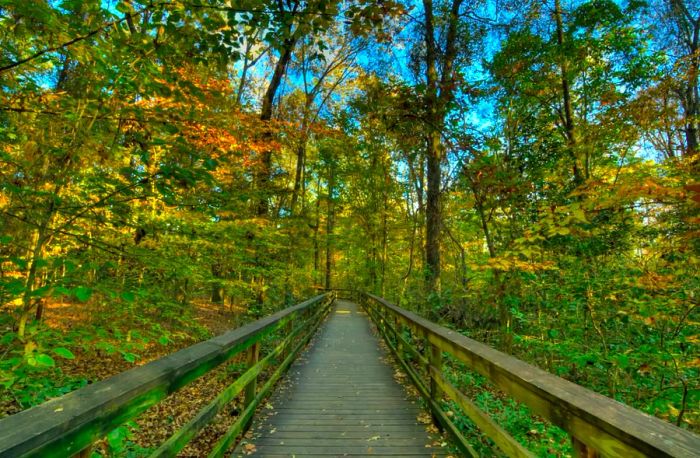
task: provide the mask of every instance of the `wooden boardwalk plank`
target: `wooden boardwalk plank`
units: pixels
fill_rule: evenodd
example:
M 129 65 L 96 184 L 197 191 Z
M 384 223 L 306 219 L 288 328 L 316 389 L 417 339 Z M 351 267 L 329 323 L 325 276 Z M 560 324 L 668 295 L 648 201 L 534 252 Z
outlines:
M 418 419 L 420 410 L 415 401 L 409 399 L 405 391 L 393 378 L 394 369 L 385 362 L 386 356 L 371 333 L 368 319 L 353 302 L 338 300 L 327 322 L 323 325 L 311 346 L 292 367 L 278 390 L 251 427 L 253 437 L 242 441 L 234 452 L 234 457 L 251 456 L 387 456 L 426 457 L 447 455 L 446 450 L 430 445 L 434 442 Z

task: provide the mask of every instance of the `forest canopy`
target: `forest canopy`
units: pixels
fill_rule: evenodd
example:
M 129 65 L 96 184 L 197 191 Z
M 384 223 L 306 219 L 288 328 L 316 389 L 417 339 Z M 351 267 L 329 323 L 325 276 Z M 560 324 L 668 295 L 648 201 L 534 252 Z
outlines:
M 700 232 L 700 3 L 693 0 L 385 0 L 1 0 L 0 9 L 0 416 L 17 412 L 95 380 L 222 331 L 199 319 L 205 309 L 230 328 L 292 305 L 324 288 L 354 288 L 371 292 L 565 378 L 687 429 L 700 430 L 699 340 Z M 485 398 L 507 417 L 515 407 Z M 101 370 L 85 368 L 94 360 L 104 361 Z

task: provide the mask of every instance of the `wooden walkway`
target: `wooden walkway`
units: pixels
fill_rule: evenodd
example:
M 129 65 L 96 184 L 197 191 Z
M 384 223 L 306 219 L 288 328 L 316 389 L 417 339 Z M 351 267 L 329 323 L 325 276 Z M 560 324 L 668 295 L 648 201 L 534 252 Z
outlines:
M 252 429 L 252 438 L 243 440 L 235 450 L 234 456 L 296 457 L 313 456 L 384 456 L 421 457 L 442 456 L 446 454 L 445 450 L 430 446 L 433 441 L 417 418 L 421 412 L 417 405 L 409 400 L 403 388 L 393 378 L 394 369 L 385 362 L 386 355 L 370 331 L 369 320 L 355 303 L 339 300 L 308 350 L 297 360 L 269 402 L 255 418 Z

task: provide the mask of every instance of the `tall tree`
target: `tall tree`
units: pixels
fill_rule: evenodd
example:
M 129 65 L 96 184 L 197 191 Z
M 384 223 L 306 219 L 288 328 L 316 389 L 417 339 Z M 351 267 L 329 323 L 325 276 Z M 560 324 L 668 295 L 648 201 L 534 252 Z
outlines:
M 700 8 L 696 2 L 683 0 L 666 0 L 666 6 L 672 39 L 671 48 L 678 53 L 675 63 L 680 77 L 676 79 L 677 91 L 683 111 L 685 142 L 685 155 L 694 156 L 698 153 L 699 142 L 700 108 L 699 76 L 700 68 Z
M 266 127 L 263 136 L 264 143 L 270 143 L 273 138 L 272 128 L 269 124 L 272 119 L 274 101 L 293 54 L 296 45 L 305 30 L 298 19 L 314 11 L 304 9 L 305 3 L 301 0 L 290 0 L 272 3 L 278 7 L 272 11 L 278 26 L 275 34 L 267 34 L 274 36 L 274 46 L 279 54 L 275 63 L 273 72 L 263 96 L 261 104 L 260 120 Z M 272 171 L 272 162 L 273 150 L 268 147 L 261 152 L 258 168 L 255 177 L 255 185 L 259 195 L 256 210 L 257 216 L 267 216 L 269 208 L 270 193 L 269 182 Z
M 430 293 L 440 292 L 440 237 L 443 218 L 441 204 L 442 162 L 445 156 L 442 138 L 445 121 L 454 93 L 457 80 L 454 67 L 459 49 L 458 36 L 460 21 L 460 10 L 463 0 L 452 0 L 448 5 L 446 17 L 436 18 L 436 11 L 442 11 L 434 5 L 432 0 L 423 0 L 424 14 L 425 64 L 426 97 L 425 95 L 427 132 L 426 145 L 427 176 L 426 211 L 426 236 L 425 249 L 427 286 Z M 438 24 L 446 24 L 443 31 Z
M 566 47 L 561 0 L 554 0 L 554 12 L 558 52 L 558 62 L 561 78 L 562 110 L 562 115 L 567 148 L 572 161 L 573 177 L 575 185 L 580 185 L 587 178 L 588 170 L 582 172 L 579 162 L 577 151 L 577 144 L 570 86 L 570 72 L 568 62 L 569 57 Z

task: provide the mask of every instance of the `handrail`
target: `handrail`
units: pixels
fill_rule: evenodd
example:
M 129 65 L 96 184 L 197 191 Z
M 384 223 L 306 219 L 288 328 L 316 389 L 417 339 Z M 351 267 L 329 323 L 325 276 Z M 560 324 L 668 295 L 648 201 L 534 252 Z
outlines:
M 221 456 L 236 437 L 247 427 L 256 407 L 311 337 L 327 313 L 335 297 L 334 293 L 325 293 L 264 318 L 166 356 L 143 366 L 134 368 L 24 411 L 0 420 L 0 457 L 69 456 L 83 451 L 111 431 L 138 415 L 170 394 L 224 362 L 246 350 L 248 355 L 248 370 L 225 390 L 157 451 L 154 456 L 173 456 L 229 402 L 245 389 L 245 409 L 214 450 L 210 456 Z M 265 336 L 286 326 L 287 331 L 284 340 L 263 359 L 259 359 L 259 341 Z M 284 360 L 263 387 L 258 391 L 256 385 L 257 375 L 279 355 L 284 355 Z
M 696 457 L 700 457 L 700 436 L 675 426 L 549 373 L 453 331 L 438 325 L 372 294 L 362 293 L 362 305 L 381 333 L 390 349 L 431 408 L 434 419 L 455 438 L 456 445 L 467 455 L 477 456 L 439 404 L 445 395 L 462 408 L 465 414 L 509 456 L 521 457 L 534 456 L 494 422 L 446 379 L 442 372 L 442 357 L 445 352 L 487 378 L 498 388 L 529 407 L 532 411 L 567 431 L 571 437 L 576 455 L 583 457 Z M 404 330 L 409 330 L 426 342 L 423 354 L 404 338 Z M 422 377 L 407 360 L 403 353 L 408 353 L 427 370 L 427 377 Z
M 353 288 L 336 288 L 338 287 L 327 288 L 318 286 L 313 289 L 319 292 L 332 292 L 336 294 L 336 299 L 344 299 L 351 300 L 356 296 L 357 290 Z

